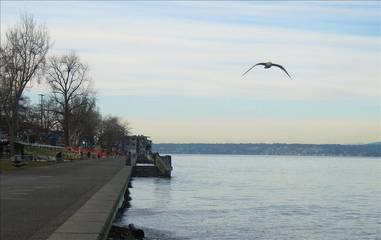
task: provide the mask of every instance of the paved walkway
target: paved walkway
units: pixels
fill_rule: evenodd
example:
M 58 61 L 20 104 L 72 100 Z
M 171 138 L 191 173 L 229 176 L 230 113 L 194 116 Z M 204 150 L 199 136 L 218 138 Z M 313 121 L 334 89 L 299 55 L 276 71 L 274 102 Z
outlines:
M 125 161 L 121 159 L 110 158 L 112 159 L 98 159 L 67 162 L 49 166 L 17 171 L 13 171 L 0 174 L 0 240 L 24 240 L 49 239 L 75 239 L 65 233 L 69 232 L 74 233 L 79 232 L 83 233 L 84 229 L 75 229 L 69 227 L 78 225 L 79 221 L 87 221 L 89 217 L 104 231 L 106 221 L 111 219 L 104 219 L 105 215 L 110 218 L 116 202 L 130 176 L 131 168 L 124 165 Z M 80 235 L 89 239 L 94 239 L 94 235 Z M 96 208 L 104 215 L 94 213 Z M 77 215 L 81 212 L 87 212 L 87 215 Z M 98 225 L 104 220 L 103 226 Z M 95 234 L 93 229 L 89 234 Z

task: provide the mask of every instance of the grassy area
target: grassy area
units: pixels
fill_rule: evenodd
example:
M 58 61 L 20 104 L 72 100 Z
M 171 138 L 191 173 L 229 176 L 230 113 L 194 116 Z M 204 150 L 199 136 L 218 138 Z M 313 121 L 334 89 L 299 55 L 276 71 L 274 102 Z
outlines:
M 65 151 L 65 150 L 58 148 L 45 148 L 30 146 L 26 146 L 24 150 L 26 155 L 43 156 L 49 156 L 54 157 L 60 152 Z
M 75 160 L 79 160 L 81 157 L 79 153 L 67 151 L 66 149 L 58 148 L 50 148 L 42 147 L 30 146 L 26 146 L 24 150 L 26 155 L 41 156 L 45 156 L 54 157 L 58 154 L 56 153 L 62 152 L 64 156 L 65 159 Z
M 80 160 L 81 158 L 80 153 L 67 150 L 67 149 L 57 147 L 32 146 L 34 145 L 25 145 L 24 150 L 24 155 L 33 155 L 34 157 L 41 156 L 50 157 L 50 159 L 55 159 L 56 156 L 60 151 L 63 155 L 64 159 L 73 160 Z M 30 168 L 55 164 L 55 162 L 49 161 L 26 161 L 26 164 L 19 167 L 13 166 L 11 161 L 7 159 L 0 159 L 0 171 L 17 170 Z M 95 152 L 91 156 L 96 157 Z
M 64 153 L 64 157 L 65 159 L 74 160 L 80 160 L 81 158 L 81 157 L 79 153 L 69 152 L 70 151 L 65 151 Z
M 15 167 L 13 166 L 11 161 L 9 160 L 0 160 L 0 171 L 18 170 L 27 169 L 35 167 L 45 166 L 48 165 L 55 164 L 54 162 L 40 161 L 27 161 L 27 164 L 19 167 Z

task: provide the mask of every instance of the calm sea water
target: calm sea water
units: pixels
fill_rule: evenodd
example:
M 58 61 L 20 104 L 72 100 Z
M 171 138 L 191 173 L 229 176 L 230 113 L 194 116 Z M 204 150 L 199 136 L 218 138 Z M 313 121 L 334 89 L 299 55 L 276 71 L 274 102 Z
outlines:
M 371 158 L 310 157 L 288 156 L 248 156 L 226 155 L 173 155 L 173 177 L 169 179 L 147 178 L 134 178 L 130 191 L 132 199 L 130 208 L 125 212 L 120 224 L 133 223 L 144 230 L 148 239 L 192 239 L 197 240 L 208 239 L 212 240 L 233 239 L 317 239 L 338 240 L 381 239 L 381 159 Z

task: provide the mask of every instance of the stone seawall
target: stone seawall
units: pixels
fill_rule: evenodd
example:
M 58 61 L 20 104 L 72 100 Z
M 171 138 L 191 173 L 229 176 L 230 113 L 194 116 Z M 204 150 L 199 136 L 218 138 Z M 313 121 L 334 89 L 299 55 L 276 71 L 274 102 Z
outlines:
M 131 175 L 131 166 L 124 166 L 113 179 L 106 184 L 94 195 L 72 216 L 53 233 L 47 240 L 67 240 L 65 239 L 82 240 L 94 239 L 101 240 L 106 239 L 109 230 L 117 212 L 119 207 L 119 204 L 125 193 L 128 187 Z

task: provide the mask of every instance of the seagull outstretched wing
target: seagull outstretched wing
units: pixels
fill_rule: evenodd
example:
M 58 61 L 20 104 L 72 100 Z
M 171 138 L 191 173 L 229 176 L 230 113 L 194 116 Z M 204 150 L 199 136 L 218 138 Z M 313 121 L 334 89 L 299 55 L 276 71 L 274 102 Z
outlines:
M 244 73 L 241 75 L 243 76 L 256 66 L 259 65 L 264 65 L 264 66 L 267 64 L 263 63 L 258 63 L 256 64 L 250 68 Z
M 272 64 L 272 66 L 274 66 L 278 67 L 284 71 L 289 77 L 291 80 L 292 78 L 291 77 L 284 67 L 278 64 Z

